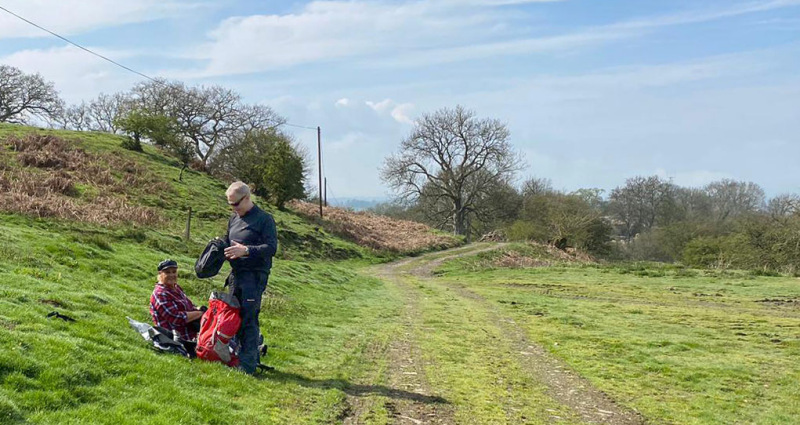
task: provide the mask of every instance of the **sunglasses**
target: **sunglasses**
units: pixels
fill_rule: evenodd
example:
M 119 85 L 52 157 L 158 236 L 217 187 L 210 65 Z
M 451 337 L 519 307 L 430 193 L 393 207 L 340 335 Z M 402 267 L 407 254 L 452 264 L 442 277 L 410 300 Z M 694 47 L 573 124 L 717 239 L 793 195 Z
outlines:
M 241 203 L 248 195 L 244 195 L 246 196 L 241 197 L 238 201 L 233 203 L 229 202 L 228 201 L 229 206 L 234 207 L 238 207 Z

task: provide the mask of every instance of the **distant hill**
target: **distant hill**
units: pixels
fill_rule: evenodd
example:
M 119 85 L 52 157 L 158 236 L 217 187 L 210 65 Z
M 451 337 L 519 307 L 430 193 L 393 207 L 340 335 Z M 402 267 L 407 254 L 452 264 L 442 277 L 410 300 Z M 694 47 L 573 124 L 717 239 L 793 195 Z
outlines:
M 328 198 L 328 205 L 335 207 L 351 209 L 355 211 L 363 211 L 371 208 L 381 203 L 388 202 L 389 198 L 345 198 L 333 200 Z

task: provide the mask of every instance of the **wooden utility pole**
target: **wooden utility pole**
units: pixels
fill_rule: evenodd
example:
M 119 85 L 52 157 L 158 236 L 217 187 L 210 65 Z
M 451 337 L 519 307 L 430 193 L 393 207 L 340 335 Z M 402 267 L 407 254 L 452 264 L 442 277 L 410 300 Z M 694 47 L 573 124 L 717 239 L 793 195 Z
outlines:
M 323 218 L 323 187 L 322 166 L 321 143 L 321 129 L 318 125 L 317 129 L 318 141 L 318 157 L 319 179 L 319 210 L 320 218 Z

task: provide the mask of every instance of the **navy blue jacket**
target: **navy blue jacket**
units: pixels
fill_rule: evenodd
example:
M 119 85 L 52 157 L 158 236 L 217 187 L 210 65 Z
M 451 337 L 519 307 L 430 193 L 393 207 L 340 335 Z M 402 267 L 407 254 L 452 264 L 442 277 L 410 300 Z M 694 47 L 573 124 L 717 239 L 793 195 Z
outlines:
M 269 272 L 272 266 L 272 258 L 276 252 L 278 243 L 276 227 L 273 217 L 264 211 L 255 204 L 244 216 L 240 217 L 234 212 L 230 218 L 225 239 L 229 244 L 233 241 L 237 242 L 248 247 L 250 255 L 230 261 L 233 271 L 260 271 Z

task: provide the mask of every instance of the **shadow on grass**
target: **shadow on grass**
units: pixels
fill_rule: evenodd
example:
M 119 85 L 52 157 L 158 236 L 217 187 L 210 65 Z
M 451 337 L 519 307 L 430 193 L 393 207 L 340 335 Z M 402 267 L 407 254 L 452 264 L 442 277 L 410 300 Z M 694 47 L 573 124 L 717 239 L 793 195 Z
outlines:
M 373 394 L 382 396 L 393 399 L 404 399 L 419 403 L 430 404 L 451 404 L 448 400 L 438 396 L 431 396 L 392 388 L 380 385 L 365 385 L 353 384 L 341 379 L 314 379 L 296 374 L 276 370 L 257 375 L 257 379 L 270 380 L 286 383 L 295 383 L 302 386 L 310 388 L 331 389 L 338 389 L 351 396 L 363 396 Z

